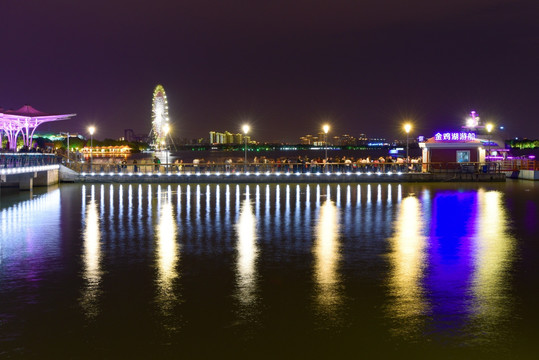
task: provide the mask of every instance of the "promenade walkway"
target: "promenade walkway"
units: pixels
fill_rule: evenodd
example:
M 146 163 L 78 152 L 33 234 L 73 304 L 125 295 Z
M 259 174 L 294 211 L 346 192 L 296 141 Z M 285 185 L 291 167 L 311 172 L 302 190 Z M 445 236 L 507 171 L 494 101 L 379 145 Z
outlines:
M 47 185 L 61 181 L 68 182 L 88 182 L 111 183 L 115 182 L 136 183 L 285 183 L 375 182 L 417 182 L 450 181 L 505 181 L 506 175 L 499 163 L 495 162 L 479 163 L 370 163 L 366 164 L 350 163 L 293 163 L 279 164 L 205 163 L 171 164 L 97 163 L 74 161 L 67 162 L 65 158 L 59 157 L 53 154 L 27 153 L 0 153 L 0 186 L 17 186 L 21 189 L 30 189 L 34 186 Z

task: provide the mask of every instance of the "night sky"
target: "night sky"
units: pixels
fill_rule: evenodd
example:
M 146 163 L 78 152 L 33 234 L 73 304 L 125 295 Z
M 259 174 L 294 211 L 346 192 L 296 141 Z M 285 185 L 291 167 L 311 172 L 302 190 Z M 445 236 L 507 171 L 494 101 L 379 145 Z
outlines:
M 78 113 L 76 118 L 42 129 L 85 133 L 91 123 L 97 126 L 96 138 L 118 138 L 127 127 L 138 133 L 149 133 L 151 124 L 151 99 L 154 87 L 162 83 L 167 93 L 174 136 L 185 138 L 207 137 L 210 130 L 238 131 L 245 121 L 251 124 L 253 138 L 257 140 L 298 142 L 300 136 L 319 132 L 324 122 L 331 124 L 331 135 L 366 133 L 370 137 L 402 138 L 402 123 L 409 118 L 414 124 L 413 134 L 431 136 L 436 131 L 458 128 L 471 110 L 476 110 L 483 119 L 505 126 L 505 137 L 539 138 L 539 0 L 346 0 L 319 1 L 297 0 L 225 0 L 164 1 L 110 0 L 77 1 L 69 0 L 1 0 L 0 5 L 0 107 L 15 110 L 27 103 L 42 111 L 52 113 Z

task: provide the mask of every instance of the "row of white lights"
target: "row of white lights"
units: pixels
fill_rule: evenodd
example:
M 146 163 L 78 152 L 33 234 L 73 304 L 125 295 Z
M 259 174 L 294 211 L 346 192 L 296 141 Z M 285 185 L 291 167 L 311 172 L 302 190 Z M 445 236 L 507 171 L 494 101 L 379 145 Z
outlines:
M 47 165 L 43 166 L 25 167 L 15 168 L 11 168 L 1 169 L 0 171 L 0 175 L 11 175 L 25 173 L 29 173 L 38 171 L 42 171 L 58 169 L 60 165 Z
M 1 152 L 0 150 L 0 155 L 7 156 L 16 156 L 20 157 L 27 156 L 47 156 L 52 157 L 56 156 L 56 154 L 48 153 L 19 153 L 5 152 Z
M 164 174 L 159 173 L 155 174 L 149 173 L 116 173 L 112 172 L 108 173 L 103 172 L 99 173 L 92 172 L 90 173 L 82 172 L 81 175 L 84 176 L 133 176 L 135 175 L 140 176 L 146 175 L 147 176 L 160 176 Z M 245 173 L 235 173 L 234 176 L 239 176 L 243 175 L 248 176 L 252 175 L 257 176 L 264 175 L 269 176 L 274 175 L 278 176 L 282 175 L 289 176 L 293 173 L 273 173 L 269 172 L 263 173 L 252 173 L 247 172 Z M 315 175 L 319 176 L 325 174 L 328 176 L 333 175 L 353 175 L 353 173 L 343 173 L 339 172 L 335 173 L 321 173 L 319 172 L 314 174 L 310 173 L 294 173 L 294 175 L 299 176 L 303 175 L 306 176 Z M 398 172 L 378 173 L 367 172 L 366 175 L 370 176 L 374 174 L 380 176 L 384 174 L 387 175 L 402 175 L 402 172 Z M 225 176 L 230 176 L 234 174 L 228 172 L 222 173 L 217 172 L 215 173 L 206 172 L 204 175 L 209 176 L 213 175 L 218 176 L 224 175 Z M 186 176 L 202 176 L 202 173 L 195 173 L 188 172 L 184 173 L 176 173 L 177 176 L 185 175 Z M 170 176 L 175 175 L 169 172 L 165 175 Z M 354 173 L 359 176 L 364 173 Z

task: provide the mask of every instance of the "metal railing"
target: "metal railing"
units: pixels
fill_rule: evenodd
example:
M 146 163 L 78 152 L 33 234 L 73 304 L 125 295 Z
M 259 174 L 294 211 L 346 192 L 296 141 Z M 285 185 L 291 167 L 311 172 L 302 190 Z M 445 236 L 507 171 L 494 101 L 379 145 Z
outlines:
M 508 172 L 524 170 L 539 170 L 539 164 L 533 159 L 509 159 L 507 160 L 501 160 L 499 161 L 502 171 Z
M 362 162 L 348 163 L 299 163 L 295 162 L 277 163 L 217 163 L 213 162 L 203 163 L 183 163 L 155 164 L 144 160 L 139 163 L 133 161 L 121 163 L 82 162 L 72 159 L 68 161 L 65 156 L 54 154 L 30 153 L 0 153 L 0 168 L 10 168 L 49 165 L 61 163 L 80 173 L 138 173 L 143 174 L 166 173 L 192 174 L 203 173 L 285 173 L 305 174 L 328 173 L 332 174 L 345 173 L 417 173 L 425 172 L 432 173 L 498 173 L 518 169 L 533 169 L 537 166 L 534 160 L 521 159 L 480 163 L 476 162 L 463 163 L 451 162 L 441 162 L 423 163 L 419 162 L 405 163 L 384 163 L 374 162 L 366 163 Z
M 4 153 L 0 152 L 0 168 L 11 168 L 30 167 L 37 166 L 52 165 L 60 163 L 60 158 L 56 154 L 40 153 Z
M 500 173 L 502 168 L 500 162 L 468 162 L 464 163 L 452 162 L 435 162 L 431 163 L 423 163 L 422 168 L 424 172 L 433 173 L 462 173 L 467 174 L 490 173 Z

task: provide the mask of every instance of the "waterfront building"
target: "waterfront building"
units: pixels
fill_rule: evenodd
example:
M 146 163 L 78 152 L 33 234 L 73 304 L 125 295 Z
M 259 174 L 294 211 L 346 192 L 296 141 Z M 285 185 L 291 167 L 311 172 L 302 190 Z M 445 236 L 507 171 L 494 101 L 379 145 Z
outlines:
M 431 163 L 460 163 L 485 162 L 485 150 L 481 141 L 477 138 L 475 133 L 471 132 L 437 132 L 433 137 L 429 138 L 418 144 L 422 150 L 422 160 L 424 164 Z M 426 166 L 423 171 L 427 171 Z
M 439 162 L 450 163 L 482 163 L 488 160 L 505 157 L 507 153 L 504 142 L 498 135 L 493 124 L 483 124 L 475 111 L 471 111 L 470 115 L 465 124 L 460 131 L 453 131 L 437 132 L 433 137 L 429 138 L 425 141 L 420 141 L 419 145 L 423 150 L 422 155 L 423 163 L 435 163 Z
M 111 155 L 126 155 L 131 153 L 132 149 L 130 146 L 124 145 L 118 146 L 97 146 L 91 147 L 87 146 L 81 149 L 81 152 L 87 154 L 93 153 L 94 157 L 96 155 L 110 156 Z

